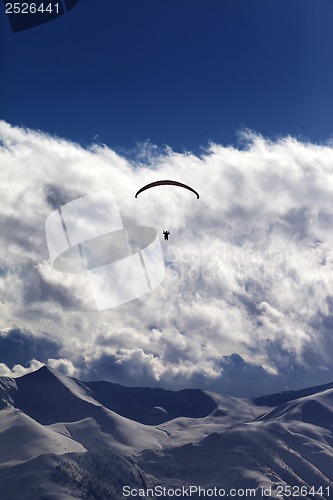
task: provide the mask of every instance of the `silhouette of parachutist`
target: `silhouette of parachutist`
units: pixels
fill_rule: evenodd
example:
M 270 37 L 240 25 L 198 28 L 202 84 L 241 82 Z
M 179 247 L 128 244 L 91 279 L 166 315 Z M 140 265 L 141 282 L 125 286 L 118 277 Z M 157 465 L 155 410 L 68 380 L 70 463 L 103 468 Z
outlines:
M 164 239 L 164 240 L 168 240 L 168 237 L 170 233 L 169 231 L 163 231 Z

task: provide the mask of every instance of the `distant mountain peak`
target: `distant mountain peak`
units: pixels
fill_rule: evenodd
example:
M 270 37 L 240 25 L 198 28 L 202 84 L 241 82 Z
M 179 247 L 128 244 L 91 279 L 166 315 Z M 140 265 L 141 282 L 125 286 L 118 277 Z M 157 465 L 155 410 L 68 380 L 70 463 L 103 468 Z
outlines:
M 38 369 L 23 376 L 25 376 L 33 373 L 36 374 L 43 374 L 44 377 L 47 373 L 57 376 L 58 373 L 60 373 L 48 365 L 43 365 Z
M 279 393 L 275 393 L 273 394 L 252 399 L 252 402 L 258 406 L 263 406 L 276 407 L 291 401 L 308 396 L 311 396 L 315 394 L 321 393 L 328 390 L 333 389 L 333 382 L 331 382 L 326 384 L 297 390 L 284 391 Z

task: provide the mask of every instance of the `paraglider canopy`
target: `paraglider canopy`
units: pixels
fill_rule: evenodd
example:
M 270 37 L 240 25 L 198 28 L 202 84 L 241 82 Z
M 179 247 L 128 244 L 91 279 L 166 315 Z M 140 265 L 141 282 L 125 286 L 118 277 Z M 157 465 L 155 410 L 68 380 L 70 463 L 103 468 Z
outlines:
M 180 182 L 172 180 L 159 180 L 148 184 L 139 189 L 135 195 L 136 199 L 142 192 L 146 191 L 149 193 L 148 197 L 151 201 L 154 207 L 155 213 L 159 220 L 158 224 L 163 231 L 164 240 L 169 240 L 170 231 L 164 229 L 170 227 L 171 223 L 174 226 L 175 221 L 178 220 L 179 225 L 179 213 L 184 213 L 186 205 L 194 200 L 193 194 L 195 194 L 197 199 L 199 199 L 199 193 L 190 186 Z M 171 186 L 171 190 L 167 188 Z M 186 190 L 191 193 L 184 192 Z
M 199 199 L 199 195 L 197 191 L 194 190 L 194 189 L 187 185 L 177 181 L 167 180 L 159 180 L 161 181 L 156 181 L 148 184 L 143 187 L 135 194 L 135 199 L 141 193 L 146 190 L 155 187 L 165 185 L 172 185 L 180 187 L 187 189 L 192 192 L 197 196 L 197 199 Z

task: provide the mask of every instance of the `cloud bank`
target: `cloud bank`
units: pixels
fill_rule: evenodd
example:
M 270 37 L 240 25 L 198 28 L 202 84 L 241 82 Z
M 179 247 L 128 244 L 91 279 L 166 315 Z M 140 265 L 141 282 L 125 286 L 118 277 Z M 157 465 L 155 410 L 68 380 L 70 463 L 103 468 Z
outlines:
M 72 376 L 84 379 L 105 379 L 129 385 L 146 385 L 172 388 L 199 387 L 239 396 L 255 395 L 327 382 L 333 379 L 333 203 L 333 149 L 331 144 L 319 145 L 299 141 L 289 136 L 273 142 L 253 133 L 244 134 L 240 148 L 212 144 L 199 156 L 144 146 L 134 160 L 123 157 L 102 144 L 87 148 L 43 133 L 12 126 L 2 121 L 0 125 L 0 375 L 18 375 L 46 363 Z M 125 226 L 145 225 L 155 227 L 161 235 L 164 223 L 171 232 L 169 243 L 162 241 L 166 271 L 165 281 L 150 294 L 114 309 L 98 312 L 92 307 L 89 288 L 83 276 L 55 272 L 49 261 L 44 226 L 46 217 L 61 205 L 106 188 L 113 190 Z M 154 199 L 134 199 L 135 192 L 146 183 L 167 178 L 190 184 L 201 193 L 199 201 L 162 191 Z

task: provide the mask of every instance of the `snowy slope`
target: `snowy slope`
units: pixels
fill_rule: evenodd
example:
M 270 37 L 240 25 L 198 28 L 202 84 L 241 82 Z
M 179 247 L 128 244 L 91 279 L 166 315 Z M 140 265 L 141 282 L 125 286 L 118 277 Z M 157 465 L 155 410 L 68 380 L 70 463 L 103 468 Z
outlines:
M 60 374 L 49 368 L 44 367 L 37 371 L 16 379 L 0 378 L 0 478 L 0 498 L 6 500 L 63 500 L 75 498 L 116 500 L 125 498 L 121 492 L 124 485 L 142 489 L 140 498 L 153 498 L 144 494 L 144 488 L 160 485 L 170 488 L 195 485 L 207 488 L 254 488 L 257 498 L 262 498 L 261 487 L 272 488 L 270 498 L 283 498 L 276 488 L 289 486 L 304 488 L 298 498 L 324 499 L 333 498 L 333 384 L 291 393 L 284 393 L 251 400 L 223 396 L 209 392 L 189 390 L 175 392 L 148 388 L 128 388 L 106 382 L 85 383 Z M 232 498 L 245 498 L 241 494 Z M 193 494 L 191 498 L 201 498 Z
M 75 441 L 70 437 L 55 431 L 40 424 L 19 410 L 9 407 L 0 411 L 0 468 L 7 466 L 11 466 L 32 459 L 40 454 L 47 453 L 63 454 L 69 452 L 83 452 L 87 450 L 80 443 Z
M 245 418 L 243 423 L 236 423 L 232 417 L 222 422 L 220 430 L 213 425 L 211 416 L 206 419 L 207 425 L 212 432 L 199 441 L 189 441 L 188 437 L 192 424 L 181 419 L 159 426 L 170 433 L 170 439 L 165 441 L 163 453 L 156 451 L 143 451 L 140 456 L 140 465 L 146 473 L 159 478 L 163 483 L 171 479 L 174 484 L 210 485 L 228 489 L 235 488 L 255 488 L 260 499 L 261 486 L 272 487 L 272 492 L 277 491 L 278 485 L 292 485 L 296 488 L 302 486 L 308 491 L 319 491 L 318 495 L 301 496 L 301 498 L 333 498 L 333 388 L 293 400 L 268 411 L 251 421 Z M 194 428 L 194 437 L 199 437 L 201 428 L 198 421 Z M 186 435 L 176 439 L 174 433 L 181 432 L 182 426 Z M 320 491 L 321 486 L 330 487 L 330 493 L 326 495 L 326 490 Z M 243 408 L 247 404 L 251 413 L 251 402 L 243 400 Z M 235 408 L 242 412 L 242 406 L 235 404 Z M 175 442 L 180 445 L 174 447 Z

